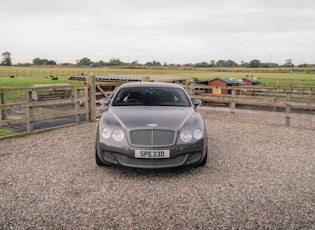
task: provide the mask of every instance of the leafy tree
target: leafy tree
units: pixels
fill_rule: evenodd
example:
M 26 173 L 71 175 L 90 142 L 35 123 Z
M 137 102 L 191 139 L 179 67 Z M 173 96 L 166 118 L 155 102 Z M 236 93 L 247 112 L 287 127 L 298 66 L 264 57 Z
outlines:
M 153 66 L 153 63 L 151 62 L 147 62 L 146 61 L 145 66 Z
M 107 66 L 122 66 L 126 64 L 122 62 L 121 63 L 120 59 L 115 58 L 111 58 L 109 62 L 106 63 Z
M 259 60 L 255 59 L 249 62 L 249 67 L 254 68 L 259 68 L 261 66 L 261 62 Z
M 236 63 L 235 62 L 231 60 L 227 60 L 225 63 L 225 66 L 228 67 L 232 67 L 236 65 Z
M 43 65 L 48 65 L 48 62 L 50 62 L 46 59 L 41 60 L 43 61 Z
M 53 60 L 49 60 L 48 63 L 48 65 L 57 65 L 57 63 Z
M 185 67 L 193 67 L 195 65 L 192 63 L 187 63 L 182 65 Z
M 154 60 L 152 63 L 153 63 L 153 66 L 162 66 L 161 63 Z
M 148 62 L 144 65 L 147 66 L 162 66 L 160 62 L 154 61 L 150 62 Z
M 139 65 L 138 60 L 134 60 L 136 61 L 132 61 L 130 65 L 133 66 L 138 66 Z
M 302 63 L 304 64 L 301 64 L 297 67 L 307 68 L 309 65 L 306 63 Z
M 199 67 L 204 68 L 210 67 L 208 63 L 206 62 L 199 62 L 201 63 L 197 63 L 196 62 L 195 67 Z
M 294 67 L 294 64 L 292 63 L 292 59 L 287 59 L 284 65 L 286 67 Z
M 55 61 L 46 59 L 35 58 L 34 60 L 33 58 L 33 64 L 36 65 L 57 65 L 57 63 Z
M 85 57 L 81 59 L 77 62 L 77 65 L 82 66 L 90 66 L 88 65 L 92 64 L 92 62 L 89 58 Z
M 11 53 L 9 52 L 5 52 L 3 53 L 2 54 L 2 58 L 1 65 L 8 66 L 12 66 L 11 57 Z
M 221 67 L 225 67 L 226 66 L 226 62 L 223 60 L 218 60 L 216 64 L 216 66 Z
M 237 63 L 231 60 L 219 60 L 218 62 L 217 60 L 216 66 L 221 67 L 232 67 L 237 66 Z
M 106 63 L 102 60 L 101 60 L 96 63 L 95 64 L 99 67 L 106 66 Z
M 33 58 L 33 64 L 36 65 L 43 65 L 43 60 L 39 58 L 35 58 L 34 60 Z

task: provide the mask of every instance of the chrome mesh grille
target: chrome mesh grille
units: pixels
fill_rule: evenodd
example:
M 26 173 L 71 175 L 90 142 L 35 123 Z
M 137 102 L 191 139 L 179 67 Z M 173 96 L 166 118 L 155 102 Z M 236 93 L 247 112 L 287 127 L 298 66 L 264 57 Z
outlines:
M 135 130 L 130 132 L 130 140 L 132 145 L 143 146 L 166 146 L 173 145 L 174 141 L 175 135 L 174 131 L 168 130 L 149 129 L 151 130 Z

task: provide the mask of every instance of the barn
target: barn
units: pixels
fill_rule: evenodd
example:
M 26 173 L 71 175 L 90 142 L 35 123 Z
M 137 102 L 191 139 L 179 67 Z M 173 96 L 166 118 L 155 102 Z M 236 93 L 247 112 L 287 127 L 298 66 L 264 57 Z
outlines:
M 209 81 L 208 80 L 208 85 L 212 86 L 216 86 L 218 87 L 209 89 L 209 93 L 216 94 L 231 94 L 231 90 L 225 89 L 223 89 L 219 86 L 225 86 L 223 87 L 232 86 L 242 85 L 246 84 L 237 79 L 226 77 L 221 77 L 213 79 Z
M 241 80 L 247 85 L 257 85 L 261 83 L 255 78 L 251 77 L 250 77 L 246 77 Z

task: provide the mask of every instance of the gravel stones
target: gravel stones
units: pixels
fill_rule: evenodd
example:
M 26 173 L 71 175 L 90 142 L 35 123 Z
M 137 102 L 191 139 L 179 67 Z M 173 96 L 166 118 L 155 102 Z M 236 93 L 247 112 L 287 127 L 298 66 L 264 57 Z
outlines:
M 96 166 L 94 156 L 95 134 L 95 123 L 84 123 L 74 126 L 28 136 L 0 141 L 0 229 L 186 229 L 206 229 L 219 228 L 264 229 L 268 228 L 295 229 L 314 229 L 315 197 L 314 163 L 315 135 L 314 130 L 217 119 L 209 115 L 211 111 L 203 112 L 208 129 L 209 143 L 208 163 L 205 167 L 170 170 L 140 170 L 124 168 Z

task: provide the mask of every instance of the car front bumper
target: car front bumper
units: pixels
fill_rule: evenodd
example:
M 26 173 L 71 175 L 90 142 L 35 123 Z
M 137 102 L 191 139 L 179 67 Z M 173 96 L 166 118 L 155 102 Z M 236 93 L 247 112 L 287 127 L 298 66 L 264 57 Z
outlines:
M 142 148 L 132 147 L 128 146 L 126 147 L 120 146 L 122 147 L 109 146 L 103 143 L 99 143 L 97 146 L 97 153 L 102 162 L 106 164 L 117 165 L 128 167 L 137 168 L 155 169 L 164 168 L 173 168 L 192 165 L 197 165 L 202 162 L 202 161 L 206 155 L 207 144 L 204 138 L 193 144 L 177 145 L 172 147 L 162 148 L 164 147 L 154 148 L 150 148 L 150 150 L 170 149 L 170 158 L 135 158 L 135 150 L 144 149 Z

